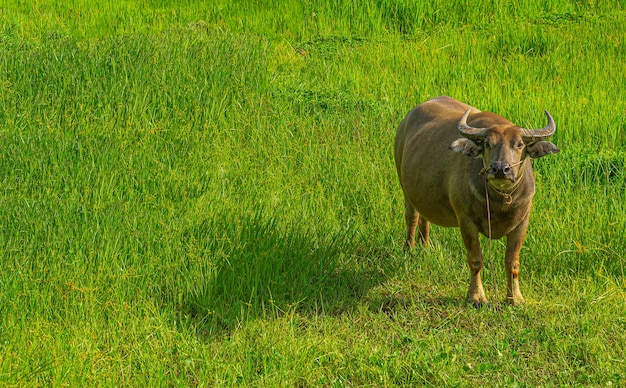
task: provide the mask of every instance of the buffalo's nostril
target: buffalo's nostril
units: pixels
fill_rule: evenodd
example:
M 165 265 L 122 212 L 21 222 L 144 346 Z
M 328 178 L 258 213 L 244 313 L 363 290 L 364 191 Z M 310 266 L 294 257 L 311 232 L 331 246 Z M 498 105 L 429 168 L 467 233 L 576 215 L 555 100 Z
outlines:
M 503 168 L 503 173 L 507 175 L 510 174 L 511 170 L 511 169 L 508 165 Z

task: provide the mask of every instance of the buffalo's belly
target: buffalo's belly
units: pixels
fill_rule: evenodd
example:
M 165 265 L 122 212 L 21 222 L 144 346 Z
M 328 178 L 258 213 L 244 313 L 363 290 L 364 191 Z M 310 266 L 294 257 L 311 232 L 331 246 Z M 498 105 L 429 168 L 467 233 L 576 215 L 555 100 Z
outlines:
M 422 217 L 435 224 L 444 227 L 458 227 L 458 221 L 455 213 L 447 198 L 422 198 L 424 197 L 412 199 L 411 201 L 414 207 Z
M 430 222 L 439 226 L 444 227 L 459 227 L 456 217 L 449 217 L 446 215 L 438 214 L 436 213 L 430 214 L 426 211 L 418 211 L 421 216 Z
M 448 174 L 444 166 L 448 163 L 436 163 L 418 158 L 419 152 L 414 154 L 415 159 L 406 164 L 402 172 L 403 188 L 406 197 L 420 214 L 420 215 L 436 225 L 447 227 L 454 227 L 458 226 L 458 221 L 449 193 L 449 179 L 446 178 Z

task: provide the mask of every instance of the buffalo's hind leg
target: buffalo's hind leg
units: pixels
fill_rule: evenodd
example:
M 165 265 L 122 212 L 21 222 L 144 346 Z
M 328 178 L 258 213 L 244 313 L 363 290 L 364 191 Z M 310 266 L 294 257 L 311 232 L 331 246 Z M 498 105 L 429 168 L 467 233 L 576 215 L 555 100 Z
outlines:
M 415 244 L 415 233 L 418 226 L 419 226 L 419 230 L 418 239 L 421 245 L 427 246 L 429 238 L 429 221 L 422 217 L 408 200 L 405 199 L 405 218 L 407 229 L 406 247 L 413 247 Z
M 420 242 L 423 246 L 428 246 L 429 244 L 429 233 L 430 225 L 429 221 L 422 216 L 420 214 L 418 221 L 418 227 L 419 233 L 418 237 Z
M 418 222 L 419 217 L 419 213 L 415 209 L 411 203 L 405 198 L 405 218 L 407 230 L 406 247 L 409 248 L 413 247 L 415 244 L 415 232 Z

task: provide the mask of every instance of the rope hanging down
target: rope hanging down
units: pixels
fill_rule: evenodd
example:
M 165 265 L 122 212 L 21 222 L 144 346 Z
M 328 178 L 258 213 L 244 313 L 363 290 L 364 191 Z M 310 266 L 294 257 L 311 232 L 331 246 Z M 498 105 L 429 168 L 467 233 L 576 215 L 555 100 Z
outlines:
M 493 267 L 493 258 L 492 260 L 493 254 L 491 244 L 492 237 L 491 222 L 490 203 L 489 199 L 488 186 L 488 182 L 485 174 L 483 173 L 483 177 L 485 189 L 486 205 L 487 213 L 488 235 L 488 249 L 489 253 L 488 255 L 489 263 L 492 267 L 492 271 L 494 284 L 494 289 L 496 296 L 498 291 L 497 281 L 495 271 Z

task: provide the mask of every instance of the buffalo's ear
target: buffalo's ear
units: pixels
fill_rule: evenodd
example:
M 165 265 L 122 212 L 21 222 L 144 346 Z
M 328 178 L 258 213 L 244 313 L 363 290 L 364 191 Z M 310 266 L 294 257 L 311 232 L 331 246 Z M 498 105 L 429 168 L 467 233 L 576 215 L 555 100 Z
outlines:
M 482 144 L 478 144 L 471 140 L 464 138 L 459 138 L 452 143 L 449 147 L 452 151 L 460 153 L 466 156 L 473 157 L 478 157 L 482 154 L 483 150 Z
M 550 142 L 546 141 L 538 141 L 540 142 L 532 143 L 527 145 L 526 150 L 527 154 L 532 158 L 537 158 L 545 156 L 551 154 L 560 152 L 560 150 L 557 146 Z

